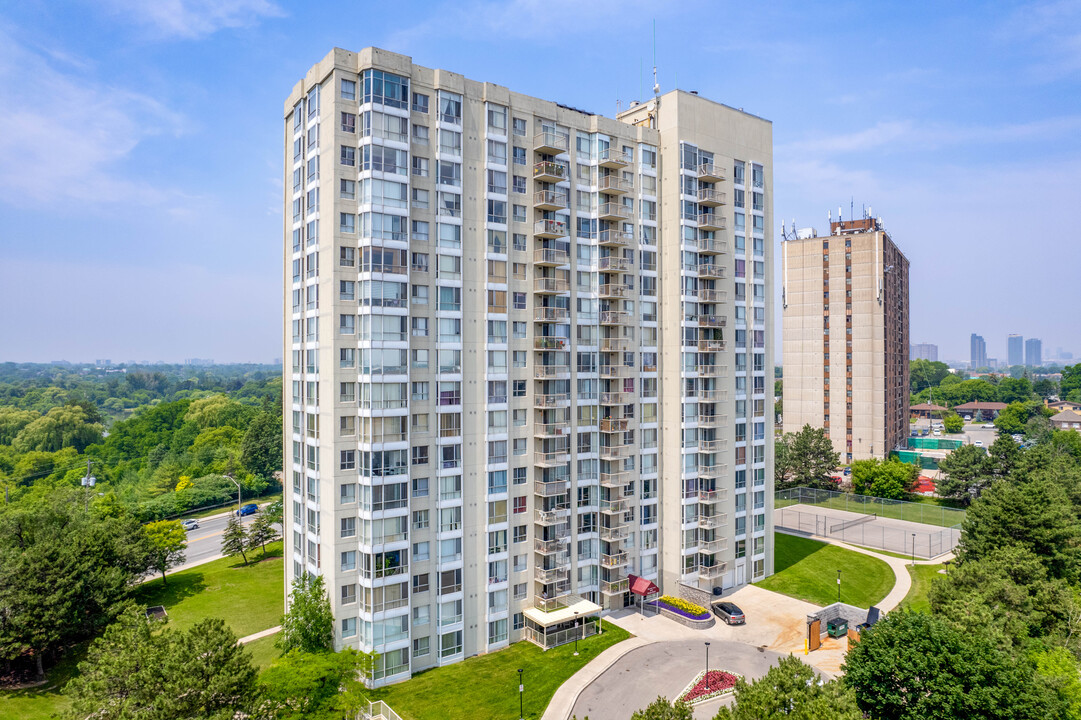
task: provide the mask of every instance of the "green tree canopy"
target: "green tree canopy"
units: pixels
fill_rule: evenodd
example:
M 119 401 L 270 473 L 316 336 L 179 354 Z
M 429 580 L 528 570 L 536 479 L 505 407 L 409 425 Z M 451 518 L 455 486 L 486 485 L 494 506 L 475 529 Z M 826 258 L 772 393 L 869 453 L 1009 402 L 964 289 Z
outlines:
M 44 415 L 30 422 L 21 429 L 12 442 L 12 446 L 20 452 L 37 451 L 53 452 L 69 446 L 80 452 L 90 445 L 101 441 L 103 429 L 100 423 L 89 422 L 86 410 L 76 404 L 52 408 Z
M 163 520 L 149 523 L 143 527 L 148 542 L 150 568 L 161 573 L 163 584 L 166 584 L 166 570 L 184 563 L 188 536 L 178 520 Z
M 40 417 L 40 413 L 32 410 L 23 410 L 13 407 L 0 407 L 0 445 L 10 445 L 22 429 Z
M 910 360 L 910 378 L 911 392 L 915 394 L 929 387 L 937 387 L 947 378 L 952 376 L 946 363 L 921 359 Z
M 853 490 L 858 494 L 869 495 L 891 499 L 903 499 L 912 485 L 918 478 L 919 470 L 917 466 L 893 460 L 883 462 L 876 459 L 854 461 L 851 466 Z
M 983 448 L 972 445 L 964 445 L 950 453 L 939 462 L 939 468 L 942 473 L 937 482 L 937 491 L 940 496 L 959 500 L 967 504 L 984 490 L 991 480 L 991 474 L 987 452 Z M 1016 446 L 1011 440 L 1011 445 Z
M 1031 382 L 1028 378 L 1011 378 L 1004 378 L 998 386 L 999 402 L 1009 403 L 1016 402 L 1026 402 L 1032 400 L 1033 396 L 1033 390 Z
M 282 469 L 283 434 L 280 413 L 263 409 L 249 424 L 241 445 L 241 462 L 248 471 L 255 475 L 261 476 L 269 480 Z
M 784 475 L 777 480 L 777 489 L 800 486 L 836 489 L 837 483 L 833 480 L 832 475 L 840 465 L 840 456 L 834 449 L 824 430 L 807 425 L 795 433 L 786 433 L 775 447 L 780 458 L 780 463 L 775 457 L 775 466 L 780 468 Z
M 670 703 L 666 698 L 660 696 L 646 707 L 636 711 L 631 715 L 631 720 L 693 720 L 693 712 L 689 706 L 680 702 Z
M 246 551 L 251 548 L 248 532 L 241 520 L 235 513 L 231 512 L 225 529 L 222 535 L 221 552 L 228 557 L 233 557 L 240 555 L 245 565 L 247 565 Z
M 293 581 L 286 613 L 281 620 L 282 630 L 275 645 L 285 654 L 295 651 L 306 653 L 317 653 L 333 650 L 333 637 L 334 619 L 322 576 L 311 576 L 303 575 Z
M 943 425 L 946 432 L 952 434 L 961 433 L 964 428 L 964 422 L 960 415 L 954 412 L 949 412 L 943 419 Z
M 337 720 L 354 717 L 364 702 L 363 687 L 359 678 L 371 676 L 372 657 L 348 648 L 338 653 L 330 652 L 308 653 L 292 651 L 277 661 L 261 675 L 261 701 L 258 716 L 274 720 Z
M 852 690 L 838 680 L 819 684 L 816 671 L 790 654 L 770 668 L 764 676 L 750 683 L 741 677 L 737 683 L 732 705 L 720 708 L 714 720 L 862 720 L 863 715 L 857 706 Z

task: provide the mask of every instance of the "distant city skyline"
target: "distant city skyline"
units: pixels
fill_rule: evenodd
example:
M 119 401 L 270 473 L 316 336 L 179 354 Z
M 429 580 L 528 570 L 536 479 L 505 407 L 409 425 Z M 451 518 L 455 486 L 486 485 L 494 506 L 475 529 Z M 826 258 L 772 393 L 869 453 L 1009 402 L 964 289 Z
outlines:
M 283 191 L 280 115 L 287 87 L 331 47 L 377 46 L 412 56 L 418 64 L 439 67 L 608 116 L 651 95 L 655 19 L 657 79 L 663 93 L 679 86 L 771 120 L 774 128 L 776 248 L 781 225 L 827 228 L 827 211 L 851 220 L 871 205 L 911 263 L 911 333 L 938 346 L 940 359 L 966 359 L 966 339 L 974 329 L 988 339 L 994 355 L 1006 358 L 1005 335 L 1016 331 L 1081 354 L 1081 325 L 1067 316 L 1081 290 L 1052 271 L 1081 266 L 1081 243 L 1071 242 L 1060 212 L 1017 214 L 1018 178 L 1039 176 L 1044 208 L 1070 208 L 1081 183 L 1081 58 L 1075 38 L 1081 4 L 1056 2 L 939 5 L 857 3 L 844 6 L 843 20 L 813 4 L 787 2 L 725 6 L 725 32 L 707 32 L 688 46 L 688 26 L 717 12 L 709 2 L 475 0 L 365 5 L 363 26 L 341 21 L 356 14 L 355 2 L 304 4 L 263 0 L 7 3 L 0 10 L 0 101 L 13 110 L 0 118 L 0 201 L 6 222 L 0 242 L 0 338 L 0 361 L 90 361 L 101 357 L 214 358 L 217 362 L 266 361 L 281 354 L 281 259 L 278 249 Z M 854 62 L 851 43 L 822 41 L 840 34 L 873 39 L 875 49 Z M 616 18 L 625 44 L 583 42 Z M 1035 292 L 1011 292 L 1029 278 L 1046 278 Z

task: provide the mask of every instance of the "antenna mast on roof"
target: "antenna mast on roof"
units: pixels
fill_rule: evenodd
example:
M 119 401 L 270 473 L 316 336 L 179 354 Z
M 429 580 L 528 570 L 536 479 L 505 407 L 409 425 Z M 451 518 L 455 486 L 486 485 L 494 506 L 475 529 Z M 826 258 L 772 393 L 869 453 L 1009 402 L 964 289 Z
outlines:
M 653 60 L 654 58 L 653 73 L 654 81 L 653 90 L 655 97 L 658 97 L 660 88 L 657 79 L 656 41 L 656 22 L 654 18 L 653 23 Z

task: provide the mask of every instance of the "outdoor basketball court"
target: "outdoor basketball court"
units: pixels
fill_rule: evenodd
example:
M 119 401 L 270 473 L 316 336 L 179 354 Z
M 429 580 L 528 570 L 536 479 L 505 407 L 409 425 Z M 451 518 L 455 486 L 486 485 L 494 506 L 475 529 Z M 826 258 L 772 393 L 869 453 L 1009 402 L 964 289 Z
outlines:
M 933 558 L 952 551 L 960 537 L 960 527 L 944 527 L 886 517 L 876 514 L 867 514 L 834 509 L 817 505 L 795 504 L 775 509 L 774 514 L 775 527 L 862 546 L 927 559 Z

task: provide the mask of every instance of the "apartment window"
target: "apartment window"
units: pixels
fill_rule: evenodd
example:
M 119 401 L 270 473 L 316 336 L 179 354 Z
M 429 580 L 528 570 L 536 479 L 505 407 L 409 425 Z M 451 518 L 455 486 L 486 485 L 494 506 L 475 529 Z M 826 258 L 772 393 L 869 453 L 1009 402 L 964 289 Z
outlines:
M 357 598 L 356 593 L 356 585 L 354 584 L 341 585 L 341 604 L 345 605 L 355 603 Z
M 340 538 L 348 538 L 356 536 L 356 518 L 352 517 L 341 518 L 340 525 Z
M 429 95 L 418 93 L 412 93 L 412 111 L 424 114 L 428 114 L 429 110 Z
M 356 466 L 356 450 L 342 450 L 340 453 L 340 470 L 353 470 Z
M 416 658 L 427 656 L 430 652 L 430 637 L 424 637 L 413 638 L 413 657 Z M 414 621 L 414 625 L 419 624 Z
M 429 450 L 428 446 L 414 446 L 412 449 L 412 465 L 427 465 L 429 461 Z
M 340 161 L 342 165 L 351 167 L 356 165 L 356 148 L 349 146 L 341 146 L 340 151 Z
M 527 481 L 527 467 L 517 467 L 512 469 L 513 485 L 524 485 Z
M 412 525 L 415 530 L 427 529 L 430 523 L 429 510 L 420 510 L 412 512 Z
M 513 118 L 513 135 L 525 137 L 527 133 L 527 123 L 525 118 Z
M 429 160 L 426 158 L 415 156 L 412 159 L 412 174 L 421 177 L 427 177 L 429 174 Z
M 426 253 L 421 253 L 413 252 L 411 258 L 411 269 L 416 272 L 429 272 L 429 255 Z
M 512 178 L 512 188 L 514 193 L 525 194 L 527 187 L 527 177 L 514 175 Z
M 419 209 L 425 209 L 429 208 L 429 202 L 430 194 L 428 190 L 417 188 L 412 188 L 412 203 L 414 208 Z M 427 233 L 426 231 L 424 241 L 427 241 Z M 427 222 L 423 224 L 427 227 Z M 415 225 L 417 221 L 414 221 L 414 227 Z M 413 239 L 417 239 L 415 235 Z
M 411 290 L 411 298 L 413 304 L 424 305 L 428 304 L 429 296 L 429 290 L 428 286 L 422 285 L 412 285 Z
M 427 497 L 429 493 L 429 478 L 425 477 L 423 478 L 414 478 L 412 481 L 412 493 L 415 498 L 423 497 Z
M 513 499 L 513 514 L 520 514 L 526 512 L 526 507 L 527 497 L 517 497 Z
M 422 145 L 429 145 L 429 128 L 422 125 L 413 125 L 412 132 L 413 142 Z
M 414 575 L 412 579 L 412 589 L 413 593 L 420 593 L 429 591 L 430 587 L 429 573 Z
M 347 133 L 355 133 L 356 129 L 356 115 L 352 113 L 342 112 L 341 115 L 341 131 Z
M 356 82 L 351 80 L 341 79 L 341 97 L 343 100 L 356 101 Z
M 515 146 L 513 149 L 513 164 L 526 165 L 527 163 L 527 157 L 526 150 L 527 149 Z

